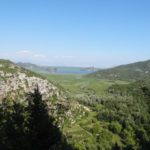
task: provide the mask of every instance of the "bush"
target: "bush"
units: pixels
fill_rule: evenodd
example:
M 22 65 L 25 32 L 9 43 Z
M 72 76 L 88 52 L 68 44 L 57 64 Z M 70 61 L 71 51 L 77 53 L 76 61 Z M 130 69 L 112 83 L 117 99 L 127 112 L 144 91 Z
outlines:
M 114 121 L 112 122 L 111 122 L 109 126 L 109 131 L 110 129 L 113 133 L 117 134 L 121 134 L 120 133 L 122 129 L 122 127 L 118 122 Z

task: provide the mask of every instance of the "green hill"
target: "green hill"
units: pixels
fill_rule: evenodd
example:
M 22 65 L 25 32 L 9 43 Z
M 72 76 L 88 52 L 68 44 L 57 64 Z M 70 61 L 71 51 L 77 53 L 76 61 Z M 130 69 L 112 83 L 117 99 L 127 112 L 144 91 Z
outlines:
M 131 64 L 123 65 L 112 68 L 100 70 L 94 73 L 88 75 L 88 76 L 93 77 L 104 79 L 117 80 L 138 80 L 148 78 L 150 77 L 150 60 L 148 60 L 146 61 L 133 63 Z

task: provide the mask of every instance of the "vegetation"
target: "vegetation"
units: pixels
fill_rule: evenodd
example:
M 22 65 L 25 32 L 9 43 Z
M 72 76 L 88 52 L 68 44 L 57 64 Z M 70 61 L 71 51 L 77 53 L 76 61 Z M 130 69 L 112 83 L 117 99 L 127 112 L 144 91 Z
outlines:
M 51 100 L 43 101 L 42 97 L 37 88 L 34 93 L 29 93 L 24 99 L 26 100 L 14 100 L 9 97 L 0 102 L 0 149 L 5 150 L 49 150 L 47 149 L 54 150 L 69 150 L 73 149 L 82 150 L 149 150 L 150 148 L 150 80 L 148 71 L 149 61 L 119 67 L 120 77 L 110 78 L 110 74 L 106 70 L 105 79 L 97 78 L 93 78 L 93 76 L 73 75 L 55 75 L 43 74 L 39 75 L 53 83 L 62 91 L 63 97 L 62 101 L 55 97 L 51 98 Z M 17 69 L 17 71 L 28 72 L 34 76 L 34 74 L 30 71 L 20 68 L 8 61 L 4 61 L 0 69 L 5 69 L 8 73 L 10 69 Z M 145 73 L 141 76 L 133 74 L 130 71 L 134 72 L 135 67 L 137 72 L 137 68 L 142 69 Z M 4 75 L 0 80 L 3 80 Z M 6 69 L 3 65 L 7 66 Z
M 51 82 L 52 82 L 63 89 L 67 92 L 69 92 L 71 96 L 80 97 L 83 95 L 86 96 L 92 93 L 94 93 L 94 95 L 103 95 L 106 89 L 110 86 L 114 84 L 127 84 L 130 82 L 117 80 L 116 81 L 112 80 L 99 79 L 91 78 L 86 78 L 82 75 L 65 75 L 47 74 L 41 74 L 45 77 Z
M 96 72 L 89 75 L 87 76 L 90 77 L 95 77 L 101 79 L 118 80 L 132 81 L 146 79 L 150 78 L 150 60 L 147 61 L 134 63 L 126 65 L 123 65 L 116 67 L 108 69 L 100 70 Z
M 150 120 L 150 83 L 148 80 L 134 82 L 132 83 L 121 81 L 102 80 L 90 78 L 84 78 L 83 76 L 63 75 L 47 75 L 48 79 L 56 82 L 60 84 L 65 90 L 69 91 L 69 93 L 74 95 L 81 104 L 85 106 L 90 109 L 85 116 L 79 119 L 73 124 L 65 124 L 63 131 L 70 143 L 71 144 L 78 149 L 84 150 L 89 149 L 96 149 L 94 150 L 103 149 L 109 149 L 107 150 L 116 149 L 125 149 L 136 150 L 134 149 L 148 150 L 150 147 L 150 132 L 149 128 Z M 77 96 L 80 95 L 80 97 Z
M 42 99 L 42 97 L 37 88 L 34 93 L 29 93 L 27 97 L 27 100 L 28 104 L 24 105 L 20 103 L 15 102 L 11 103 L 6 99 L 4 99 L 2 104 L 0 104 L 0 136 L 0 149 L 3 150 L 54 150 L 58 149 L 59 150 L 72 150 L 71 146 L 67 145 L 66 139 L 65 138 L 62 134 L 60 130 L 56 125 L 53 117 L 49 115 L 49 112 L 46 104 Z

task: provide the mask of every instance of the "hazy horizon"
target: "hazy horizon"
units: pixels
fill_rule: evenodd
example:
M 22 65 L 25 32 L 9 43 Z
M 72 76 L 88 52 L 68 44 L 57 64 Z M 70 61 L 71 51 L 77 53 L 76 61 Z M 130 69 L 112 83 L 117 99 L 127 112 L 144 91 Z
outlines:
M 150 3 L 148 0 L 132 0 L 134 1 L 126 0 L 127 1 L 113 0 L 102 1 L 96 0 L 93 1 L 89 0 L 80 0 L 72 1 L 68 0 L 60 1 L 62 0 L 51 1 L 47 0 L 43 1 L 37 0 L 27 1 L 13 0 L 0 1 L 0 16 L 1 20 L 0 29 L 1 36 L 0 37 L 0 58 L 7 59 L 17 62 L 29 62 L 34 64 L 52 66 L 78 66 L 85 67 L 92 66 L 100 68 L 107 68 L 116 66 L 150 59 L 150 43 L 149 45 L 150 37 L 150 11 L 149 7 Z
M 43 67 L 41 66 L 46 67 L 71 67 L 84 68 L 93 67 L 99 69 L 104 69 L 111 68 L 123 65 L 126 65 L 139 62 L 149 61 L 150 59 L 136 61 L 127 63 L 119 64 L 115 66 L 102 67 L 96 66 L 91 66 L 93 65 L 89 66 L 82 66 L 78 65 L 80 66 L 72 65 L 54 65 L 42 64 L 38 63 L 34 62 L 36 63 L 32 62 L 21 61 L 17 61 L 5 58 L 0 58 L 1 59 L 9 60 L 15 63 L 25 63 L 26 65 L 26 63 L 35 65 L 39 66 Z

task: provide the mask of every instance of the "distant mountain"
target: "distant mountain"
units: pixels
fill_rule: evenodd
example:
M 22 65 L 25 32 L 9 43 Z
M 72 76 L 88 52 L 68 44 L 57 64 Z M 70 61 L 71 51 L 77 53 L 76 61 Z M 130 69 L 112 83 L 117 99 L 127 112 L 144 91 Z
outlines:
M 138 62 L 125 65 L 123 65 L 112 68 L 100 70 L 94 73 L 87 75 L 89 77 L 94 77 L 102 79 L 119 80 L 138 80 L 148 78 L 150 78 L 150 60 L 145 61 L 139 62 Z
M 57 66 L 41 66 L 30 63 L 20 63 L 22 62 L 16 64 L 18 65 L 29 70 L 40 73 L 44 73 L 57 74 L 87 74 L 92 73 L 98 70 L 97 68 L 93 67 L 67 67 L 59 66 L 61 67 Z

